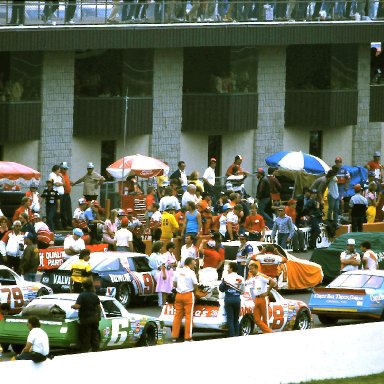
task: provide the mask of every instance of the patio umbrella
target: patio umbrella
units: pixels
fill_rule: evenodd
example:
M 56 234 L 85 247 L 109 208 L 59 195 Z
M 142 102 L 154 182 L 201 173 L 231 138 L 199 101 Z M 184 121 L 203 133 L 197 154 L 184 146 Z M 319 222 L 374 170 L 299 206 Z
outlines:
M 128 175 L 133 173 L 137 176 L 144 178 L 148 178 L 156 176 L 162 175 L 165 170 L 169 169 L 168 165 L 159 160 L 155 158 L 145 156 L 138 154 L 130 156 L 126 156 L 118 160 L 105 169 L 108 173 L 115 178 L 120 179 L 125 179 Z
M 282 168 L 280 169 L 295 171 L 304 171 L 310 174 L 320 175 L 327 173 L 330 168 L 323 160 L 315 156 L 298 151 L 280 151 L 266 158 L 265 160 L 268 166 Z
M 0 161 L 0 184 L 20 185 L 29 186 L 32 182 L 37 183 L 40 178 L 40 173 L 33 169 L 24 165 L 14 162 Z

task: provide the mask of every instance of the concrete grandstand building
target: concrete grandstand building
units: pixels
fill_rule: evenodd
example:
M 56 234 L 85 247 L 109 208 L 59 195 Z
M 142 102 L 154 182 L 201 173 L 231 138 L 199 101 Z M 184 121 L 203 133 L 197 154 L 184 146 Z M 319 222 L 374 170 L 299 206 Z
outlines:
M 75 180 L 84 174 L 87 162 L 93 162 L 97 171 L 105 171 L 106 166 L 124 155 L 139 153 L 156 157 L 168 162 L 173 170 L 180 159 L 186 161 L 188 173 L 195 169 L 202 173 L 210 157 L 217 157 L 219 166 L 216 174 L 223 175 L 237 153 L 244 155 L 244 168 L 251 172 L 264 165 L 265 157 L 278 150 L 301 150 L 320 156 L 332 166 L 336 155 L 343 157 L 345 164 L 364 164 L 372 158 L 373 152 L 383 147 L 384 86 L 371 85 L 371 43 L 381 41 L 384 33 L 384 23 L 380 21 L 335 21 L 286 23 L 278 22 L 146 24 L 124 24 L 26 25 L 19 27 L 0 26 L 0 83 L 3 87 L 0 104 L 0 160 L 18 161 L 40 170 L 44 181 L 53 165 L 65 161 L 69 162 L 71 179 Z

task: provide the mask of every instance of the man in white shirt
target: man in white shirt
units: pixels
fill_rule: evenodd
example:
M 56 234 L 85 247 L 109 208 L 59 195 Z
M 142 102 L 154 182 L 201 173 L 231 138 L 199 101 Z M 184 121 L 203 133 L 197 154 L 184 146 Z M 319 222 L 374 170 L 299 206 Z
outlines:
M 132 233 L 128 228 L 129 221 L 127 217 L 123 217 L 121 220 L 121 228 L 115 232 L 116 250 L 118 251 L 133 252 L 133 237 Z
M 340 256 L 341 268 L 340 267 L 341 272 L 345 272 L 349 271 L 358 270 L 361 263 L 361 259 L 360 255 L 355 249 L 355 240 L 351 238 L 347 240 L 347 250 L 342 252 Z
M 268 323 L 268 313 L 269 295 L 272 288 L 277 286 L 277 283 L 271 278 L 258 272 L 258 264 L 255 262 L 251 262 L 249 265 L 249 271 L 252 277 L 247 280 L 245 284 L 249 291 L 253 300 L 255 305 L 253 314 L 255 322 L 260 329 L 261 329 L 263 333 L 271 333 L 272 331 Z
M 152 214 L 149 221 L 149 226 L 152 242 L 159 241 L 161 237 L 161 233 L 162 215 L 159 209 L 159 204 L 155 202 L 153 202 L 149 210 Z
M 378 258 L 375 252 L 371 249 L 371 245 L 369 241 L 365 241 L 360 244 L 360 249 L 364 252 L 363 257 L 363 265 L 365 270 L 377 270 L 378 268 Z
M 184 267 L 185 260 L 189 257 L 194 259 L 198 259 L 198 252 L 196 247 L 194 244 L 194 240 L 195 240 L 193 235 L 189 234 L 185 236 L 185 243 L 186 244 L 181 247 L 181 256 L 178 267 Z
M 215 178 L 216 178 L 215 174 L 215 170 L 217 162 L 215 158 L 211 158 L 209 162 L 209 165 L 204 172 L 202 179 L 203 179 L 204 186 L 204 190 L 206 191 L 212 196 L 214 191 L 213 188 L 215 184 Z
M 64 260 L 67 260 L 69 257 L 80 253 L 81 250 L 85 249 L 85 244 L 83 238 L 82 240 L 83 232 L 80 228 L 76 228 L 74 229 L 73 230 L 73 234 L 66 237 L 64 241 Z
M 191 201 L 195 203 L 196 205 L 199 201 L 199 200 L 195 193 L 196 191 L 196 185 L 194 184 L 189 184 L 186 191 L 184 193 L 182 197 L 182 207 L 186 207 L 187 202 Z
M 40 328 L 40 323 L 39 319 L 35 316 L 29 316 L 27 326 L 30 331 L 28 335 L 27 342 L 25 346 L 20 354 L 16 356 L 16 360 L 31 360 L 35 362 L 41 362 L 45 360 L 49 354 L 49 341 L 48 336 L 45 331 Z
M 175 304 L 174 305 L 176 311 L 173 322 L 172 329 L 172 341 L 176 342 L 179 336 L 182 319 L 185 315 L 184 341 L 192 341 L 192 324 L 194 305 L 195 298 L 194 294 L 197 289 L 198 281 L 195 272 L 196 261 L 192 258 L 187 258 L 184 263 L 184 267 L 177 269 L 174 279 L 174 287 L 176 290 Z

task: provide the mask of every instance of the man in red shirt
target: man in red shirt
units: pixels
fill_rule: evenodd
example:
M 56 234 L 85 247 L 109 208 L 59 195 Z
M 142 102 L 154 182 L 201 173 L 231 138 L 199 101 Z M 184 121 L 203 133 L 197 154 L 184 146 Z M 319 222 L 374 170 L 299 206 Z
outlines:
M 216 245 L 216 244 L 215 240 L 210 239 L 212 240 L 203 240 L 200 245 L 199 249 L 199 253 L 203 256 L 203 268 L 211 268 L 218 269 L 221 265 L 222 264 L 221 260 L 221 256 L 219 252 L 215 249 Z
M 382 172 L 383 166 L 380 162 L 381 154 L 379 151 L 375 151 L 373 156 L 373 160 L 369 161 L 366 165 L 365 167 L 369 170 L 367 171 L 374 171 L 375 173 L 375 181 L 379 181 L 381 184 L 382 178 Z
M 29 220 L 33 220 L 34 216 L 33 217 L 33 212 L 31 208 L 32 200 L 30 197 L 24 196 L 21 200 L 21 206 L 15 210 L 15 212 L 12 219 L 12 222 L 19 220 L 19 217 L 21 213 L 25 213 L 28 215 L 29 219 Z
M 252 204 L 250 207 L 250 214 L 246 217 L 244 226 L 245 230 L 249 232 L 249 240 L 254 241 L 264 241 L 265 233 L 265 222 L 263 217 L 257 213 L 257 204 Z
M 60 165 L 60 172 L 62 177 L 64 189 L 64 194 L 60 198 L 61 202 L 60 207 L 61 205 L 61 222 L 64 229 L 72 229 L 72 214 L 71 199 L 70 195 L 71 191 L 71 184 L 68 172 L 68 163 L 63 161 Z
M 243 160 L 242 156 L 240 155 L 236 155 L 234 161 L 234 163 L 229 166 L 226 172 L 226 176 L 234 175 L 233 174 L 233 168 L 236 167 L 237 167 L 237 174 L 239 175 L 243 175 L 247 176 L 250 174 L 246 171 L 245 171 L 241 168 L 241 164 Z

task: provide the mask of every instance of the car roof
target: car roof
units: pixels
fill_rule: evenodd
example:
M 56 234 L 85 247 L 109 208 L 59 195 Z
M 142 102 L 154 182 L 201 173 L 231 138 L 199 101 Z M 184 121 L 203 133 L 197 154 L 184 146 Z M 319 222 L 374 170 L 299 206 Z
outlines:
M 352 271 L 344 272 L 343 274 L 361 275 L 368 275 L 379 276 L 384 277 L 384 270 L 356 270 Z
M 149 257 L 145 254 L 132 252 L 110 251 L 106 251 L 108 252 L 95 252 L 91 253 L 91 257 L 95 256 L 98 257 L 112 257 L 110 256 L 120 257 L 124 256 L 125 257 L 130 257 L 134 258 L 139 257 Z

